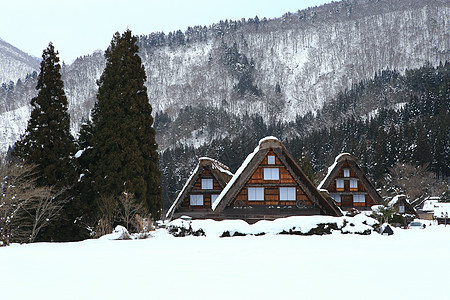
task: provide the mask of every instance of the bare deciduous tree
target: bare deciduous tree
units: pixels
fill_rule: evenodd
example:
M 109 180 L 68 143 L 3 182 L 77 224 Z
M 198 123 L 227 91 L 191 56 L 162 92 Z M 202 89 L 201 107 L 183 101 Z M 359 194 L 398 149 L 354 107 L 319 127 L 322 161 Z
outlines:
M 41 230 L 57 217 L 65 202 L 58 198 L 62 192 L 55 192 L 51 187 L 37 187 L 35 183 L 36 179 L 35 166 L 15 163 L 8 163 L 0 159 L 0 243 L 3 245 L 8 245 L 12 242 L 33 242 Z
M 418 203 L 428 196 L 439 195 L 443 193 L 447 185 L 437 179 L 435 174 L 429 171 L 427 165 L 416 166 L 406 163 L 398 163 L 393 167 L 391 168 L 385 178 L 385 186 L 388 194 L 391 195 L 406 194 L 412 203 Z
M 99 208 L 100 215 L 96 225 L 95 236 L 98 237 L 112 232 L 115 224 L 120 224 L 126 227 L 127 230 L 133 229 L 139 231 L 151 227 L 147 224 L 148 220 L 139 216 L 144 213 L 145 209 L 144 205 L 136 200 L 133 193 L 126 191 L 124 191 L 119 197 L 107 196 L 100 197 L 97 203 Z
M 129 230 L 129 226 L 135 216 L 142 213 L 144 210 L 144 205 L 141 203 L 136 201 L 134 194 L 126 191 L 124 191 L 119 198 L 120 208 L 119 216 L 121 217 L 121 221 L 125 223 L 125 227 Z
M 113 229 L 113 224 L 118 217 L 118 203 L 115 197 L 111 196 L 102 196 L 97 200 L 98 208 L 100 213 L 100 217 L 96 224 L 95 233 L 95 237 L 99 237 L 103 235 L 111 233 Z

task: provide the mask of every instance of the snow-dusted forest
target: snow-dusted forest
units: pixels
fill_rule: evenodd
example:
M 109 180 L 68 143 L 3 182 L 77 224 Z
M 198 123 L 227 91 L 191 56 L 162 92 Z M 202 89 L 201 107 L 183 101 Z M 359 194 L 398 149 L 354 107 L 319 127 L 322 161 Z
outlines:
M 407 69 L 422 67 L 426 62 L 436 65 L 449 59 L 449 22 L 450 9 L 446 1 L 429 1 L 395 0 L 375 1 L 359 0 L 350 2 L 338 2 L 292 13 L 287 13 L 279 18 L 268 20 L 262 17 L 245 20 L 225 20 L 207 27 L 191 27 L 186 32 L 152 33 L 139 38 L 141 57 L 146 68 L 148 93 L 154 112 L 165 113 L 172 118 L 176 117 L 182 108 L 202 106 L 224 110 L 232 115 L 259 114 L 267 122 L 274 120 L 293 121 L 297 116 L 316 111 L 339 92 L 362 80 L 372 78 L 376 72 L 387 69 L 403 72 Z M 73 133 L 77 134 L 82 120 L 86 120 L 94 103 L 97 90 L 96 82 L 106 64 L 101 52 L 79 57 L 70 65 L 63 66 L 62 74 L 69 103 Z M 32 68 L 19 74 L 4 76 L 6 80 L 12 80 L 12 84 L 5 83 L 0 90 L 0 111 L 3 122 L 0 133 L 3 152 L 25 130 L 27 110 L 22 109 L 36 92 L 34 88 L 35 78 L 25 79 L 26 74 L 36 69 L 35 61 Z M 187 139 L 186 144 L 194 136 L 205 143 L 218 136 L 195 128 L 190 131 L 179 131 L 169 133 Z M 161 151 L 171 146 L 166 135 L 158 135 L 158 139 Z M 221 136 L 232 136 L 232 132 L 221 127 Z M 1 59 L 2 64 L 9 60 Z

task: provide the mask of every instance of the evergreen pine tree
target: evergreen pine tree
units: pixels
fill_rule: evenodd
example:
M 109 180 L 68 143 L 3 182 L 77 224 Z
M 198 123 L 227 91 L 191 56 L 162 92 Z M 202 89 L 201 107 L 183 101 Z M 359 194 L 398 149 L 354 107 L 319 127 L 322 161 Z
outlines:
M 316 177 L 313 168 L 309 155 L 305 152 L 301 152 L 298 159 L 299 164 L 301 168 L 305 174 L 311 181 L 312 183 L 317 184 L 316 179 Z
M 43 187 L 53 187 L 58 190 L 67 188 L 67 191 L 60 195 L 61 200 L 68 201 L 60 213 L 60 218 L 42 230 L 36 240 L 43 241 L 55 240 L 60 241 L 68 241 L 80 238 L 79 233 L 79 228 L 74 225 L 74 220 L 79 214 L 76 201 L 72 197 L 70 192 L 76 181 L 77 177 L 76 169 L 72 158 L 75 151 L 74 139 L 70 132 L 70 117 L 68 113 L 68 103 L 60 73 L 61 67 L 59 63 L 58 53 L 54 48 L 53 44 L 49 43 L 48 47 L 43 51 L 42 60 L 37 85 L 38 95 L 31 100 L 32 110 L 25 134 L 15 144 L 13 155 L 27 164 L 36 165 L 36 185 Z
M 68 103 L 64 90 L 63 82 L 61 78 L 59 59 L 52 43 L 49 43 L 48 47 L 43 51 L 42 60 L 36 88 L 39 91 L 37 96 L 31 100 L 32 110 L 26 131 L 19 141 L 16 142 L 13 155 L 21 159 L 26 163 L 36 165 L 38 178 L 36 183 L 41 186 L 54 186 L 57 188 L 65 187 L 73 184 L 76 178 L 76 173 L 72 163 L 71 157 L 74 153 L 75 149 L 74 140 L 70 132 L 70 117 L 67 111 Z
M 162 206 L 160 180 L 160 172 L 157 164 L 158 160 L 157 146 L 153 127 L 152 108 L 149 102 L 145 85 L 146 77 L 145 71 L 138 53 L 137 39 L 128 30 L 121 35 L 116 32 L 109 47 L 105 52 L 106 66 L 103 73 L 98 82 L 99 88 L 97 96 L 97 102 L 92 113 L 92 125 L 85 128 L 91 130 L 91 134 L 87 142 L 91 147 L 86 153 L 89 172 L 88 181 L 91 185 L 90 189 L 96 199 L 103 197 L 118 197 L 125 190 L 134 194 L 137 201 L 144 204 L 153 218 L 159 219 Z

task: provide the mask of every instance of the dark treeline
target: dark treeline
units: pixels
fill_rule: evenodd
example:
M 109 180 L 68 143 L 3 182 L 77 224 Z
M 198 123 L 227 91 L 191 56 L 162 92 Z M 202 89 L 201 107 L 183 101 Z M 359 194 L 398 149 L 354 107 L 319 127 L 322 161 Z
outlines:
M 450 97 L 449 62 L 436 67 L 427 65 L 419 69 L 405 71 L 405 75 L 386 70 L 375 75 L 373 79 L 358 83 L 349 90 L 342 92 L 314 115 L 308 114 L 290 123 L 274 122 L 268 126 L 259 115 L 236 117 L 227 120 L 237 133 L 231 138 L 217 139 L 212 142 L 198 148 L 191 146 L 179 145 L 161 153 L 160 165 L 162 176 L 164 206 L 168 207 L 174 199 L 197 162 L 198 157 L 207 156 L 214 158 L 229 166 L 234 173 L 248 154 L 253 150 L 260 138 L 269 135 L 283 137 L 283 141 L 294 157 L 300 157 L 301 152 L 310 158 L 313 171 L 318 172 L 329 166 L 340 152 L 348 152 L 354 155 L 370 178 L 379 186 L 388 170 L 400 161 L 416 165 L 425 165 L 440 178 L 447 178 L 450 174 L 450 120 L 449 115 Z M 178 118 L 172 122 L 167 116 L 158 115 L 155 124 L 167 126 L 180 121 Z M 179 117 L 189 119 L 189 115 L 195 116 L 195 108 L 189 108 L 189 114 L 181 113 Z M 219 124 L 221 119 L 227 119 L 219 113 L 214 122 Z M 209 109 L 203 107 L 203 113 Z M 213 115 L 219 111 L 209 112 Z M 211 130 L 215 127 L 210 124 Z

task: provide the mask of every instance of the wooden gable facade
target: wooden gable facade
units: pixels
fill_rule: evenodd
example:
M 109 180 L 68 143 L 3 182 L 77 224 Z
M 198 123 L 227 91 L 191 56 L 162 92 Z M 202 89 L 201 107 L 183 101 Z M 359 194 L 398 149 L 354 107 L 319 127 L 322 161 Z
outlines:
M 264 219 L 268 220 L 282 217 L 298 215 L 318 215 L 322 214 L 338 216 L 342 213 L 332 200 L 327 200 L 314 186 L 306 176 L 281 142 L 272 136 L 260 141 L 259 146 L 250 154 L 213 205 L 214 212 L 222 219 L 243 219 L 251 223 L 258 220 Z
M 417 217 L 418 216 L 416 211 L 413 207 L 407 200 L 405 195 L 396 195 L 389 203 L 389 205 L 395 208 L 396 212 L 400 214 L 406 214 L 413 215 Z
M 349 153 L 344 153 L 336 157 L 334 164 L 330 167 L 327 175 L 318 186 L 318 189 L 323 189 L 327 190 L 329 194 L 342 209 L 348 209 L 353 208 L 367 210 L 372 206 L 377 204 L 381 204 L 382 198 L 373 185 L 368 179 L 357 164 L 353 157 Z
M 231 178 L 233 174 L 230 171 L 228 167 L 213 159 L 205 157 L 200 158 L 197 166 L 167 213 L 165 218 L 177 218 L 186 215 L 195 218 L 213 218 L 214 214 L 211 208 L 211 204 L 219 195 Z

